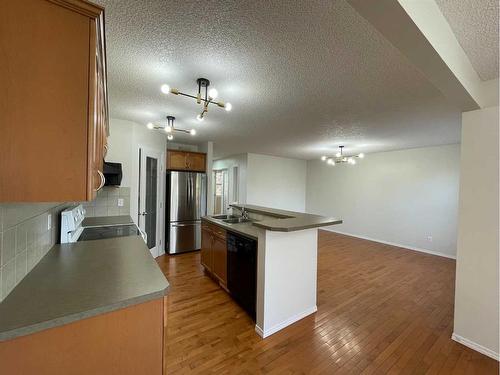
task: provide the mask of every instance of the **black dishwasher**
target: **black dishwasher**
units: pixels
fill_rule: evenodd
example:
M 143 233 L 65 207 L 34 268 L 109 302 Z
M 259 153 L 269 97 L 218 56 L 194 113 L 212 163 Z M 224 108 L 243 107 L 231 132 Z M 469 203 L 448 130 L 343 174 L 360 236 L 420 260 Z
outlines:
M 236 301 L 252 318 L 255 322 L 256 316 L 256 292 L 257 270 L 257 241 L 252 239 L 229 232 L 227 233 L 228 269 L 228 282 L 227 286 L 231 295 Z

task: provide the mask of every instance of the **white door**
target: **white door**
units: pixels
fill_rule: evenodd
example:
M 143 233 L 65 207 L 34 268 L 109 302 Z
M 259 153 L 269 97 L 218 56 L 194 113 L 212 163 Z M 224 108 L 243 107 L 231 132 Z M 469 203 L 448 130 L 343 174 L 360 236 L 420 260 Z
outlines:
M 143 147 L 139 148 L 139 188 L 138 221 L 140 229 L 146 234 L 146 243 L 152 254 L 155 257 L 159 256 L 162 244 L 162 235 L 163 233 L 161 224 L 163 219 L 162 209 L 163 205 L 162 199 L 163 193 L 162 173 L 163 169 L 162 156 L 161 152 Z

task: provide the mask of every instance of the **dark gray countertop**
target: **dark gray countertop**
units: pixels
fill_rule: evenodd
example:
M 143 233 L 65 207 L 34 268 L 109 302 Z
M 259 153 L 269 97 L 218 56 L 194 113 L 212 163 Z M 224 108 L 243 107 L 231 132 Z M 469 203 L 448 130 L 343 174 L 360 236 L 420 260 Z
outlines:
M 274 218 L 265 219 L 261 221 L 252 222 L 252 225 L 261 228 L 272 231 L 288 232 L 314 228 L 332 225 L 341 224 L 342 220 L 340 219 L 311 214 L 289 211 L 270 208 L 253 205 L 249 205 L 231 204 L 231 206 L 240 209 L 244 207 L 247 211 L 268 216 L 274 216 Z
M 230 224 L 209 216 L 204 217 L 201 219 L 219 226 L 229 231 L 235 232 L 258 240 L 259 228 L 272 231 L 288 232 L 315 228 L 343 223 L 341 219 L 330 218 L 316 215 L 276 209 L 252 205 L 231 204 L 231 206 L 240 209 L 244 207 L 248 211 L 267 216 L 268 217 L 262 220 L 243 223 Z
M 254 226 L 251 222 L 245 223 L 238 223 L 234 224 L 226 223 L 220 220 L 208 216 L 202 218 L 202 220 L 206 221 L 219 226 L 223 228 L 228 231 L 234 232 L 254 239 L 258 239 L 258 235 L 259 229 Z
M 140 236 L 130 236 L 108 239 L 55 245 L 37 265 L 5 299 L 0 305 L 0 341 L 14 338 L 144 302 L 162 297 L 168 292 L 169 284 Z
M 95 217 L 87 217 L 83 220 L 82 225 L 84 227 L 97 227 L 108 226 L 121 225 L 132 224 L 133 222 L 132 218 L 128 215 L 123 215 L 119 216 Z

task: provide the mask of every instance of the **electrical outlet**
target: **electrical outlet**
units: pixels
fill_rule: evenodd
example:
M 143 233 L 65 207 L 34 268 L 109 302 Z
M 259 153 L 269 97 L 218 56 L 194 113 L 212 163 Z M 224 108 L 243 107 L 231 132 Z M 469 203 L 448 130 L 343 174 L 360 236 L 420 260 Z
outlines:
M 122 198 L 118 198 L 117 203 L 118 201 L 118 207 L 123 207 L 124 205 L 124 199 Z
M 48 214 L 47 219 L 47 230 L 51 230 L 52 226 L 52 215 L 50 214 Z
M 433 237 L 432 236 L 428 236 L 427 239 L 430 243 L 431 242 L 433 241 Z

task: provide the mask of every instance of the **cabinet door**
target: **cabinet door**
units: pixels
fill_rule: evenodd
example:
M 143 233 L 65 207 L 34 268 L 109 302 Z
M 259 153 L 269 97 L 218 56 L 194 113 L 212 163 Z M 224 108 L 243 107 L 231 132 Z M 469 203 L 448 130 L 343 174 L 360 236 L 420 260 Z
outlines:
M 206 168 L 206 155 L 202 153 L 189 153 L 187 157 L 187 166 L 189 170 L 194 171 L 201 172 L 205 172 Z
M 222 284 L 227 285 L 227 249 L 226 240 L 223 236 L 215 235 L 214 240 L 212 248 L 213 266 L 213 274 L 219 279 Z
M 182 151 L 171 150 L 167 152 L 167 169 L 172 170 L 186 170 L 187 168 L 186 152 Z
M 95 198 L 97 191 L 102 187 L 104 182 L 103 169 L 103 162 L 105 153 L 107 118 L 106 110 L 107 106 L 105 87 L 106 83 L 105 79 L 104 60 L 101 35 L 99 33 L 99 22 L 95 20 L 90 20 L 90 51 L 91 57 L 90 61 L 89 98 L 88 145 L 88 166 L 87 200 L 91 200 Z
M 207 271 L 212 272 L 212 266 L 213 262 L 212 257 L 212 250 L 213 236 L 212 231 L 202 226 L 201 237 L 201 263 Z
M 23 0 L 23 1 L 1 1 L 2 21 L 0 25 L 0 43 L 1 59 L 0 80 L 2 88 L 0 92 L 0 122 L 1 126 L 0 145 L 2 152 L 0 159 L 0 201 L 47 201 L 51 202 L 80 201 L 87 199 L 87 130 L 89 71 L 89 17 L 72 9 L 78 6 L 67 7 L 51 1 Z M 85 5 L 90 10 L 93 5 Z

